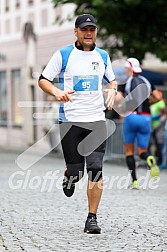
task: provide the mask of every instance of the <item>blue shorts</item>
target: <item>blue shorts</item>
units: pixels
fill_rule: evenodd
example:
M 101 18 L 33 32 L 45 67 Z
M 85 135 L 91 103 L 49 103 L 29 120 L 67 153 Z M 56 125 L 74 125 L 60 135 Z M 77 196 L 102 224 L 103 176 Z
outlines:
M 124 118 L 123 125 L 123 133 L 124 143 L 127 144 L 137 144 L 137 147 L 142 148 L 148 148 L 149 143 L 150 139 L 151 131 L 151 116 L 147 115 L 133 114 L 133 113 L 128 115 Z

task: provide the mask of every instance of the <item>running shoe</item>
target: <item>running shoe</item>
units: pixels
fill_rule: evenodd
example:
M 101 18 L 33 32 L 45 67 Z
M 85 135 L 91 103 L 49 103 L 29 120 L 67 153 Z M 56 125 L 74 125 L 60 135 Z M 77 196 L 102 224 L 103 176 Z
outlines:
M 65 171 L 63 182 L 62 185 L 64 194 L 68 197 L 71 197 L 74 193 L 75 188 L 75 184 L 71 182 L 69 178 L 68 180 L 68 176 L 67 178 L 66 173 Z
M 131 189 L 139 189 L 139 184 L 138 180 L 134 180 L 129 187 Z
M 160 170 L 156 163 L 156 161 L 155 157 L 151 156 L 148 156 L 146 161 L 148 166 L 150 169 L 150 173 L 152 177 L 158 177 L 160 174 Z
M 160 170 L 158 166 L 157 165 L 153 165 L 150 170 L 150 173 L 152 177 L 159 177 L 160 173 Z
M 99 234 L 101 233 L 101 229 L 97 224 L 97 218 L 94 216 L 90 216 L 92 217 L 88 217 L 85 224 L 84 232 L 92 234 Z

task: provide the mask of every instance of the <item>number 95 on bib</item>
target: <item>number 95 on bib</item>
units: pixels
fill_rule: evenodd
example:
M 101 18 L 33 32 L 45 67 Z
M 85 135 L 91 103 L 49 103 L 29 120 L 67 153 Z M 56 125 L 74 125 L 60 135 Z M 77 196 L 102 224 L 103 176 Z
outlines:
M 83 94 L 92 92 L 93 91 L 98 91 L 98 87 L 99 77 L 98 75 L 89 75 L 85 76 L 86 75 L 82 76 L 73 76 L 73 88 L 78 94 L 78 92 Z

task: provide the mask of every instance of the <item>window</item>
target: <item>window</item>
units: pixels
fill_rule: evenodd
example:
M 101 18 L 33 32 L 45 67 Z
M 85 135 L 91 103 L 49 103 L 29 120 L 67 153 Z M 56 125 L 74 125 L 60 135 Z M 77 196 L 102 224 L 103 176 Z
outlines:
M 6 0 L 5 3 L 5 11 L 8 12 L 9 10 L 9 0 Z
M 16 0 L 16 9 L 19 9 L 20 7 L 20 0 Z
M 8 19 L 6 20 L 5 21 L 5 33 L 8 34 L 10 33 L 10 20 Z
M 0 74 L 0 126 L 7 126 L 7 78 L 6 71 L 1 71 Z
M 29 23 L 32 23 L 33 24 L 35 19 L 34 16 L 34 14 L 33 13 L 29 13 L 28 18 Z
M 32 0 L 28 0 L 28 4 L 31 5 L 32 5 L 34 1 Z
M 43 9 L 45 10 L 42 10 L 41 15 L 41 25 L 42 27 L 46 27 L 48 24 L 48 14 L 47 9 Z
M 21 73 L 20 69 L 15 69 L 17 70 L 12 70 L 12 88 L 11 86 L 12 94 L 12 118 L 13 126 L 22 126 L 23 121 L 23 117 L 21 112 L 21 108 L 18 105 L 18 103 L 21 99 Z
M 16 32 L 20 32 L 21 30 L 21 20 L 20 16 L 17 16 L 15 20 L 15 30 Z

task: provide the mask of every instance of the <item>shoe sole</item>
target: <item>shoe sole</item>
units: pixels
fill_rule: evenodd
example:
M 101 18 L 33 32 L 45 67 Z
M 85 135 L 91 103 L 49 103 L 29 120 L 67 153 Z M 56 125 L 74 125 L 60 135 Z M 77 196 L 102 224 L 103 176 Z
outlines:
M 70 197 L 74 194 L 75 188 L 75 184 L 72 183 L 69 188 L 68 182 L 64 179 L 62 185 L 63 191 L 66 197 Z
M 90 230 L 84 229 L 84 232 L 88 234 L 101 234 L 101 229 L 100 231 L 98 230 Z
M 63 186 L 63 191 L 66 197 L 70 197 L 74 194 L 75 188 L 75 184 L 71 186 L 73 188 L 68 189 L 64 187 Z
M 140 189 L 140 185 L 133 186 L 130 184 L 127 188 L 131 190 L 139 190 Z
M 130 190 L 139 190 L 141 188 L 137 187 L 130 187 Z

